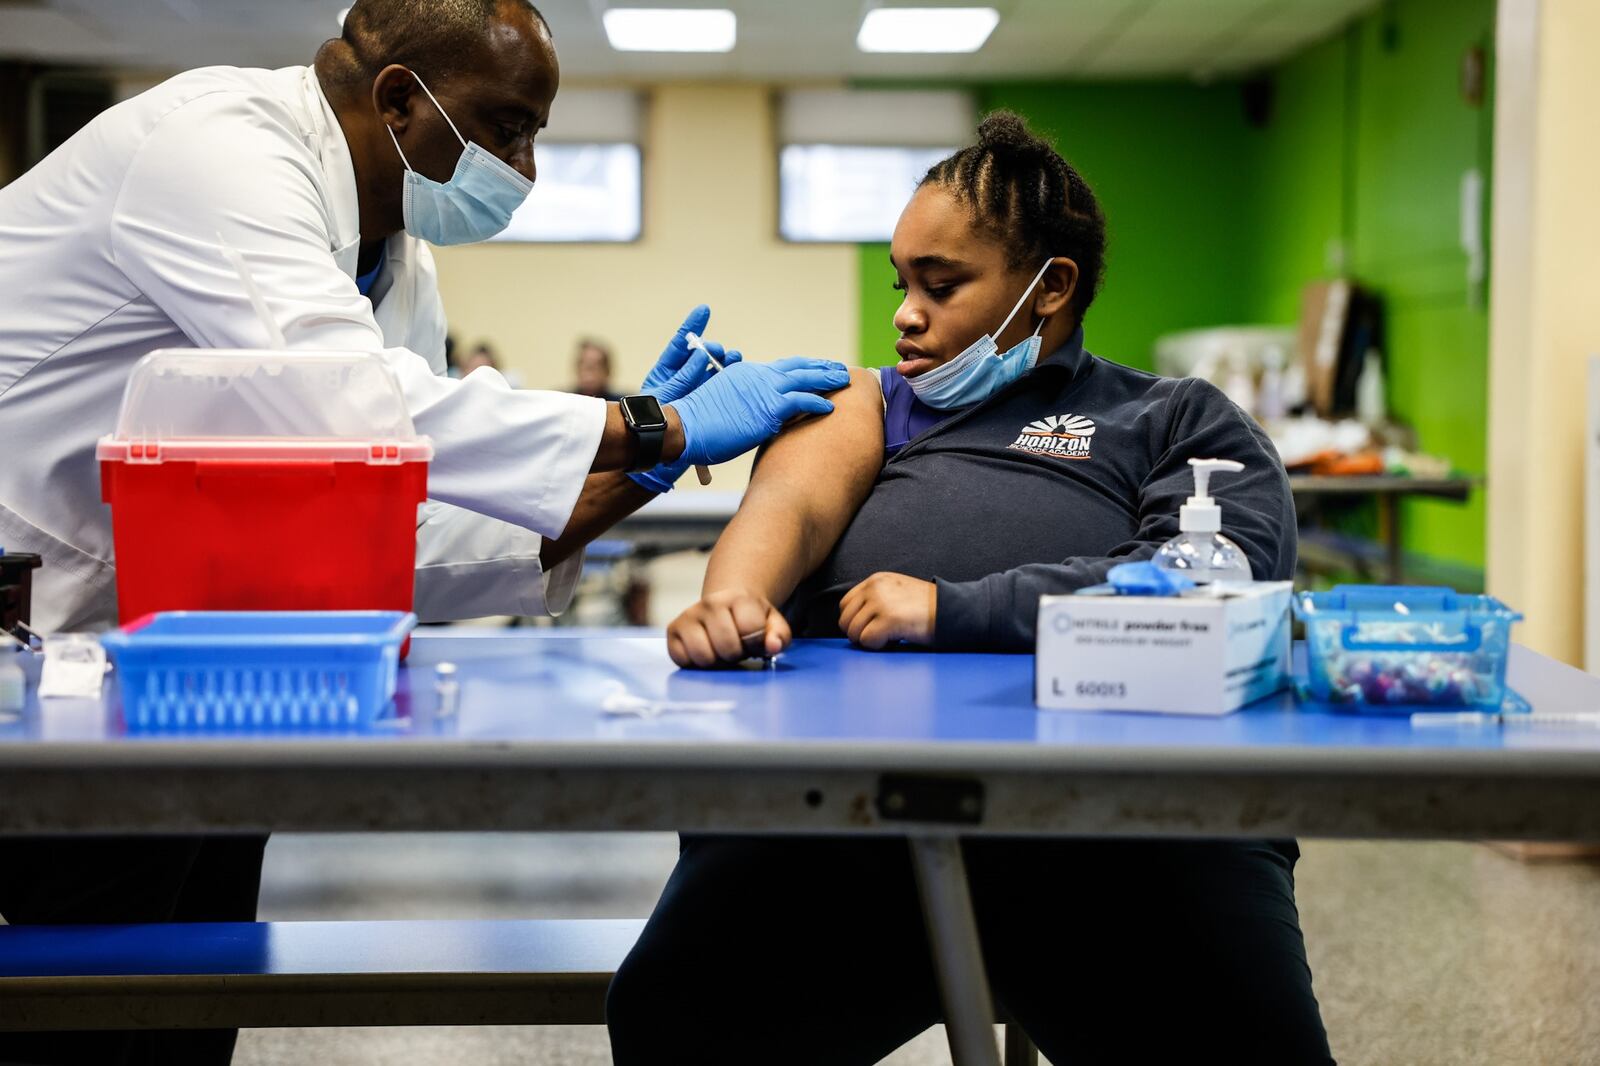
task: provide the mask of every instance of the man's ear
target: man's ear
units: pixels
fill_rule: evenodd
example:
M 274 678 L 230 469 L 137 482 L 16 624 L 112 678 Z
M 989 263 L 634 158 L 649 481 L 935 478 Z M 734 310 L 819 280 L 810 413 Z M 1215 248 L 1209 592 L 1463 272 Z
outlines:
M 1075 261 L 1066 257 L 1055 257 L 1044 274 L 1033 307 L 1034 315 L 1041 318 L 1055 315 L 1066 310 L 1076 289 L 1079 277 L 1079 270 Z
M 404 132 L 410 120 L 413 100 L 418 91 L 418 83 L 414 74 L 405 65 L 391 64 L 380 71 L 374 79 L 372 93 L 375 109 L 380 119 L 398 134 Z

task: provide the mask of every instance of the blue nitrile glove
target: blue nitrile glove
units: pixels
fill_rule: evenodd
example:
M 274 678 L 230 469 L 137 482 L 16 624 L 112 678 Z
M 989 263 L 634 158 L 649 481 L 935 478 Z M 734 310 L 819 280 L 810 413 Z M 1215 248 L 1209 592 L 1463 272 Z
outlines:
M 640 392 L 654 396 L 663 405 L 678 400 L 706 382 L 716 371 L 710 368 L 710 361 L 705 351 L 691 350 L 686 337 L 692 332 L 703 336 L 711 314 L 709 306 L 701 304 L 691 311 L 641 385 Z M 743 359 L 739 351 L 728 351 L 715 341 L 705 340 L 706 347 L 724 368 Z
M 684 428 L 685 448 L 679 461 L 708 466 L 726 462 L 774 437 L 789 419 L 806 414 L 828 414 L 834 409 L 831 401 L 814 394 L 842 389 L 849 384 L 849 371 L 843 364 L 828 360 L 792 356 L 769 364 L 740 363 L 725 369 L 695 391 L 672 403 Z
M 1195 587 L 1195 581 L 1184 572 L 1165 569 L 1148 560 L 1122 564 L 1112 567 L 1107 574 L 1108 583 L 1121 595 L 1154 596 L 1176 596 Z
M 805 414 L 825 414 L 833 411 L 833 403 L 815 393 L 839 390 L 849 383 L 849 370 L 838 362 L 793 356 L 770 364 L 740 362 L 713 376 L 711 380 L 671 405 L 680 417 L 686 445 L 680 458 L 647 471 L 628 474 L 637 483 L 653 492 L 666 492 L 690 465 L 714 465 L 736 457 L 774 437 L 789 419 Z

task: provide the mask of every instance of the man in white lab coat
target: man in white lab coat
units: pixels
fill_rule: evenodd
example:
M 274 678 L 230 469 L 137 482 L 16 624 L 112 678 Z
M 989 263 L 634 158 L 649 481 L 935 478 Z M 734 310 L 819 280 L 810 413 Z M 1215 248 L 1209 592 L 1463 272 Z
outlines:
M 445 323 L 427 243 L 466 243 L 501 230 L 535 179 L 533 143 L 555 96 L 560 73 L 547 23 L 526 0 L 356 0 L 341 36 L 323 46 L 313 67 L 271 71 L 213 67 L 183 74 L 106 112 L 0 194 L 0 547 L 43 555 L 34 593 L 34 620 L 44 631 L 102 627 L 116 619 L 110 515 L 100 500 L 94 442 L 112 428 L 127 375 L 140 355 L 161 347 L 263 348 L 270 340 L 222 246 L 238 249 L 289 349 L 379 351 L 398 377 L 417 428 L 435 440 L 430 496 L 418 529 L 417 610 L 426 618 L 539 613 L 565 604 L 584 544 L 696 463 L 721 462 L 760 444 L 794 415 L 831 409 L 818 394 L 846 384 L 844 368 L 817 359 L 735 364 L 713 376 L 683 334 L 706 323 L 703 308 L 674 337 L 638 395 L 619 404 L 566 394 L 513 391 L 489 369 L 454 382 L 443 375 Z M 172 838 L 136 841 L 11 841 L 0 844 L 0 915 L 13 922 L 251 919 L 264 838 Z M 0 1042 L 0 1061 L 227 1061 L 231 1032 L 136 1041 L 121 1034 Z
M 399 377 L 419 431 L 435 439 L 429 494 L 437 501 L 419 533 L 417 608 L 423 619 L 537 613 L 563 606 L 571 582 L 546 573 L 598 532 L 648 499 L 650 492 L 622 474 L 636 445 L 618 405 L 560 393 L 510 391 L 498 374 L 480 371 L 459 382 L 443 377 L 444 319 L 431 255 L 418 230 L 441 244 L 482 235 L 440 216 L 461 207 L 434 194 L 468 154 L 505 170 L 494 178 L 532 185 L 534 136 L 547 119 L 559 74 L 547 27 L 526 4 L 488 0 L 369 0 L 351 8 L 343 37 L 325 44 L 314 67 L 273 71 L 211 68 L 183 74 L 104 114 L 0 194 L 0 443 L 0 547 L 41 553 L 34 617 L 45 631 L 105 625 L 113 620 L 114 589 L 109 513 L 99 496 L 93 441 L 111 430 L 128 372 L 136 358 L 160 346 L 261 347 L 270 343 L 218 238 L 240 250 L 291 348 L 380 351 Z M 750 405 L 827 378 L 809 367 L 716 384 Z M 758 444 L 773 427 L 756 421 L 732 425 L 689 425 L 723 459 Z M 665 456 L 677 456 L 682 404 L 668 406 Z M 662 377 L 688 354 L 679 336 L 666 352 Z M 487 150 L 464 154 L 462 139 Z

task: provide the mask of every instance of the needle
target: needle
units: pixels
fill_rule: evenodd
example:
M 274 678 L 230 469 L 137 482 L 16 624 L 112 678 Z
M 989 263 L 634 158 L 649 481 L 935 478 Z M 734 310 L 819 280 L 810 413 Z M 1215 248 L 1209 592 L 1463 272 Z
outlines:
M 686 340 L 691 351 L 696 350 L 705 351 L 710 365 L 717 371 L 724 369 L 698 334 L 692 331 L 686 334 Z M 695 468 L 698 479 L 701 485 L 709 485 L 712 481 L 708 466 L 697 464 Z

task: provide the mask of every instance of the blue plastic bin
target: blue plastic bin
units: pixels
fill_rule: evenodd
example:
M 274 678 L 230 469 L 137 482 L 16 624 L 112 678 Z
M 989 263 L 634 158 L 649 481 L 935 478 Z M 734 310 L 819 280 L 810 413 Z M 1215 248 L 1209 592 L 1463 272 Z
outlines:
M 418 621 L 413 613 L 396 611 L 346 612 L 164 612 L 146 616 L 100 638 L 117 669 L 126 730 L 131 733 L 228 731 L 255 732 L 351 730 L 368 726 L 390 703 L 395 692 L 401 645 Z
M 1462 594 L 1443 588 L 1393 586 L 1339 586 L 1328 592 L 1302 592 L 1295 597 L 1295 614 L 1304 622 L 1308 656 L 1308 687 L 1310 698 L 1368 712 L 1406 714 L 1419 707 L 1464 707 L 1499 709 L 1506 697 L 1505 677 L 1512 625 L 1523 617 L 1494 597 Z

